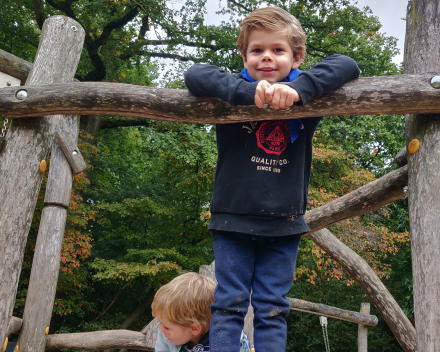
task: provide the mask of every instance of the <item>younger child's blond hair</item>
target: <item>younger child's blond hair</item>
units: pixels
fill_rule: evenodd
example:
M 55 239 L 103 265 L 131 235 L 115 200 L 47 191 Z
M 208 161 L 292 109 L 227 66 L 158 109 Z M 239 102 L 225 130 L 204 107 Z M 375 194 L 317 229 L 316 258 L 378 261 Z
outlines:
M 177 277 L 167 284 L 163 286 L 157 291 L 152 304 L 152 312 L 154 317 L 164 317 L 174 324 L 186 327 L 190 327 L 192 323 L 200 324 L 202 328 L 202 333 L 206 333 L 209 329 L 212 316 L 210 305 L 215 301 L 214 296 L 214 292 L 216 285 L 214 281 L 208 277 L 192 272 L 190 272 Z
M 248 47 L 248 40 L 250 33 L 253 29 L 267 29 L 283 35 L 287 36 L 295 57 L 302 53 L 304 57 L 306 53 L 306 36 L 298 19 L 286 11 L 278 7 L 271 6 L 271 7 L 260 8 L 250 13 L 246 18 L 242 20 L 239 26 L 240 33 L 237 42 L 238 49 L 243 56 L 246 56 L 246 52 Z

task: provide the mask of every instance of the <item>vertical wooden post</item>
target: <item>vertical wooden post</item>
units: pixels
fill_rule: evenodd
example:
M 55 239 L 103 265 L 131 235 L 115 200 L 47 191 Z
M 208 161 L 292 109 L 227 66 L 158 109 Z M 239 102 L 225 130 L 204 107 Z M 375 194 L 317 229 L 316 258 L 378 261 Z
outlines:
M 420 145 L 419 149 L 412 154 L 408 154 L 409 176 L 409 206 L 412 252 L 414 299 L 414 309 L 417 343 L 417 351 L 422 352 L 435 352 L 440 351 L 440 306 L 438 302 L 440 295 L 440 237 L 439 233 L 440 223 L 440 199 L 439 195 L 440 185 L 440 115 L 406 115 L 406 136 L 407 146 L 417 146 L 417 139 Z M 438 0 L 412 0 L 408 3 L 404 64 L 404 73 L 409 74 L 429 72 L 440 72 L 440 4 Z
M 359 324 L 358 329 L 358 352 L 368 352 L 368 327 L 362 324 Z M 363 314 L 369 314 L 370 312 L 370 305 L 371 304 L 362 302 L 360 312 Z
M 42 178 L 39 168 L 40 161 L 47 158 L 54 139 L 54 135 L 61 116 L 46 116 L 38 118 L 13 120 L 6 137 L 6 144 L 0 155 L 0 332 L 0 342 L 5 341 L 9 320 L 12 315 L 27 236 L 38 196 Z M 69 18 L 61 16 L 52 16 L 45 22 L 40 40 L 39 47 L 32 70 L 29 75 L 26 85 L 57 83 L 72 81 L 81 54 L 84 37 L 84 31 L 77 22 Z
M 73 180 L 72 170 L 59 144 L 54 140 L 51 156 L 51 162 L 44 202 L 45 206 L 42 213 L 33 261 L 23 318 L 24 323 L 18 339 L 19 352 L 44 352 L 46 343 L 46 328 L 50 325 L 58 278 L 62 245 Z M 59 129 L 68 134 L 76 141 L 78 134 L 78 120 L 76 116 L 65 116 L 59 125 Z

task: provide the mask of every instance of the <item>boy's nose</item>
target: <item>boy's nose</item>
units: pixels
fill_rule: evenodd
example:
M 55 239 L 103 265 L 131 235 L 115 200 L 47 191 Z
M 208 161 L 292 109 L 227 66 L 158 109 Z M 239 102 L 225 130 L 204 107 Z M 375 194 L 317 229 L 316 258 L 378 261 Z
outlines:
M 269 52 L 264 52 L 262 59 L 264 61 L 271 61 L 272 59 L 272 58 Z

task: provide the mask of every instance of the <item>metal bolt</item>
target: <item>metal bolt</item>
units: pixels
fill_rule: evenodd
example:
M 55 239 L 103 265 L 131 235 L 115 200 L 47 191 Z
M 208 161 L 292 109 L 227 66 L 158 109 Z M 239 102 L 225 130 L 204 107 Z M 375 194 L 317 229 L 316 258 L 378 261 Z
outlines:
M 436 89 L 440 89 L 440 76 L 434 76 L 433 78 L 432 76 L 430 83 L 432 87 Z
M 78 154 L 78 153 L 75 149 L 72 153 L 73 156 L 77 156 Z
M 16 94 L 16 98 L 19 100 L 23 100 L 27 98 L 27 91 L 25 90 L 19 90 Z
M 71 30 L 75 32 L 77 31 L 77 27 L 75 26 L 71 26 Z
M 408 192 L 408 186 L 404 186 L 403 188 L 403 192 L 406 192 L 404 193 Z
M 6 85 L 7 83 L 7 86 L 11 86 L 12 85 L 11 81 L 7 81 Z

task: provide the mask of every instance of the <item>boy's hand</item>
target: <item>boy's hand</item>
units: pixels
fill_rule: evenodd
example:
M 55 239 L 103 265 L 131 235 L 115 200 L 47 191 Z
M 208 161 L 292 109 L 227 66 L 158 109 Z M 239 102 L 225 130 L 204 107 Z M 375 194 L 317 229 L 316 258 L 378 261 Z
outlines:
M 291 87 L 287 85 L 281 84 L 275 84 L 271 85 L 268 81 L 263 80 L 258 83 L 256 90 L 255 97 L 255 105 L 261 109 L 266 101 L 276 110 L 281 109 L 292 106 L 296 102 L 300 100 L 300 97 L 296 90 Z
M 258 84 L 256 89 L 254 101 L 256 106 L 259 108 L 263 108 L 263 107 L 267 100 L 265 92 L 271 85 L 268 81 L 264 80 L 261 80 Z

